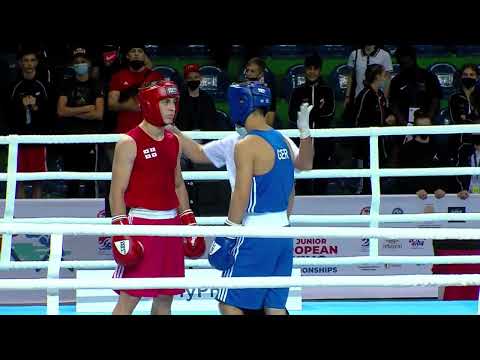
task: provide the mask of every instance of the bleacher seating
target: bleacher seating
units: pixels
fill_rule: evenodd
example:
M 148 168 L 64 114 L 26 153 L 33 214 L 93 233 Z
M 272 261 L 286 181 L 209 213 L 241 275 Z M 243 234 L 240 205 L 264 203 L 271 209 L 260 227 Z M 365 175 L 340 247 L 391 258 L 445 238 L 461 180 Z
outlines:
M 304 66 L 303 64 L 298 64 L 290 67 L 285 75 L 282 80 L 282 96 L 288 101 L 293 90 L 297 87 L 305 83 Z
M 451 64 L 447 63 L 436 63 L 429 66 L 428 68 L 432 73 L 436 75 L 440 83 L 441 89 L 442 87 L 443 98 L 448 98 L 455 90 L 456 78 L 457 70 L 455 66 Z
M 335 98 L 338 100 L 344 100 L 346 94 L 348 74 L 350 73 L 350 70 L 346 63 L 338 66 L 331 72 L 329 80 L 330 84 L 335 92 Z
M 166 65 L 158 65 L 153 68 L 153 71 L 159 72 L 166 80 L 170 80 L 176 83 L 178 87 L 182 87 L 183 81 L 177 70 L 170 66 Z
M 208 65 L 200 67 L 200 72 L 202 76 L 202 81 L 200 85 L 201 90 L 205 91 L 215 99 L 218 100 L 223 100 L 225 99 L 229 83 L 227 74 L 218 67 Z

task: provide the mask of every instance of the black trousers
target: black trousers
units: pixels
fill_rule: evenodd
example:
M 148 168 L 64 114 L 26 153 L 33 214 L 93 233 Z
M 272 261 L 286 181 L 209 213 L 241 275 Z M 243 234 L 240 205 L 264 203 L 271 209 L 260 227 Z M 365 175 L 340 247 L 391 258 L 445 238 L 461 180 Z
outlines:
M 330 159 L 334 152 L 335 143 L 331 140 L 326 138 L 314 138 L 314 144 L 315 154 L 313 162 L 313 169 L 328 169 Z M 325 195 L 327 192 L 328 179 L 322 178 L 316 179 L 300 179 L 296 181 L 296 188 L 295 186 L 296 195 Z M 299 140 L 296 139 L 297 146 L 299 146 Z
M 67 144 L 62 146 L 63 164 L 63 170 L 69 172 L 69 171 L 76 172 L 92 172 L 96 171 L 96 159 L 97 157 L 96 144 Z M 96 196 L 95 187 L 95 181 L 87 180 L 67 180 L 67 198 L 93 198 Z
M 106 143 L 98 145 L 98 172 L 111 172 L 115 147 L 115 143 Z M 105 217 L 111 217 L 111 213 L 109 199 L 111 181 L 99 181 L 98 184 L 99 196 L 104 198 L 105 204 Z

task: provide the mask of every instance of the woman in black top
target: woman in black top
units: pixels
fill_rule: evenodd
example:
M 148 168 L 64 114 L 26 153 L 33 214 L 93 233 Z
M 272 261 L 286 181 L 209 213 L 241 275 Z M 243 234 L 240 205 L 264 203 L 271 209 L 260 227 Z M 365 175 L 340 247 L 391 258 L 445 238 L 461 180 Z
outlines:
M 479 75 L 478 70 L 475 64 L 465 64 L 461 70 L 461 84 L 459 90 L 449 98 L 449 117 L 450 123 L 455 125 L 466 124 L 471 124 L 480 119 L 480 92 L 477 86 L 478 77 Z M 456 161 L 458 150 L 463 143 L 471 143 L 471 138 L 470 134 L 453 134 L 449 136 L 449 144 L 448 148 L 450 161 Z
M 386 78 L 386 72 L 383 66 L 378 64 L 374 64 L 367 67 L 365 75 L 364 87 L 355 99 L 354 112 L 354 127 L 377 127 L 395 124 L 395 118 L 388 109 L 385 97 L 381 89 L 384 85 Z M 354 140 L 353 153 L 353 158 L 357 160 L 360 168 L 367 168 L 370 166 L 369 147 L 369 138 L 357 138 Z M 387 158 L 387 150 L 385 142 L 385 137 L 381 137 L 379 140 L 380 149 L 379 147 L 380 166 L 382 166 Z M 358 190 L 358 193 L 370 193 L 370 184 L 369 179 L 362 188 Z

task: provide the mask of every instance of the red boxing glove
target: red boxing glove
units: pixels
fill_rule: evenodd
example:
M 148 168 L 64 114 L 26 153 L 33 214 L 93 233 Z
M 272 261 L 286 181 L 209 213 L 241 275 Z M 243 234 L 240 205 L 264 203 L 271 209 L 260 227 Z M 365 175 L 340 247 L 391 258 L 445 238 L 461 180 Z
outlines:
M 206 247 L 204 237 L 184 237 L 184 252 L 185 256 L 192 259 L 199 258 L 205 253 Z M 189 209 L 184 211 L 180 214 L 180 218 L 183 225 L 197 225 L 194 215 L 191 209 Z
M 142 244 L 137 240 L 129 236 L 112 236 L 112 251 L 114 259 L 119 265 L 126 267 L 136 265 L 143 257 L 144 249 Z M 112 225 L 129 225 L 128 217 L 125 215 L 119 215 L 112 218 Z

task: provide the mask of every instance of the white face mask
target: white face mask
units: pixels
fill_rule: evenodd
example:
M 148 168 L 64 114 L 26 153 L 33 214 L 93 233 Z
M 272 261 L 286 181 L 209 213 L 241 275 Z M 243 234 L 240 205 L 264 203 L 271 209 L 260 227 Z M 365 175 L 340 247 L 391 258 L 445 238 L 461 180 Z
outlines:
M 236 124 L 235 129 L 240 136 L 241 137 L 245 137 L 248 133 L 247 129 L 244 127 L 242 127 L 238 125 L 237 126 Z

